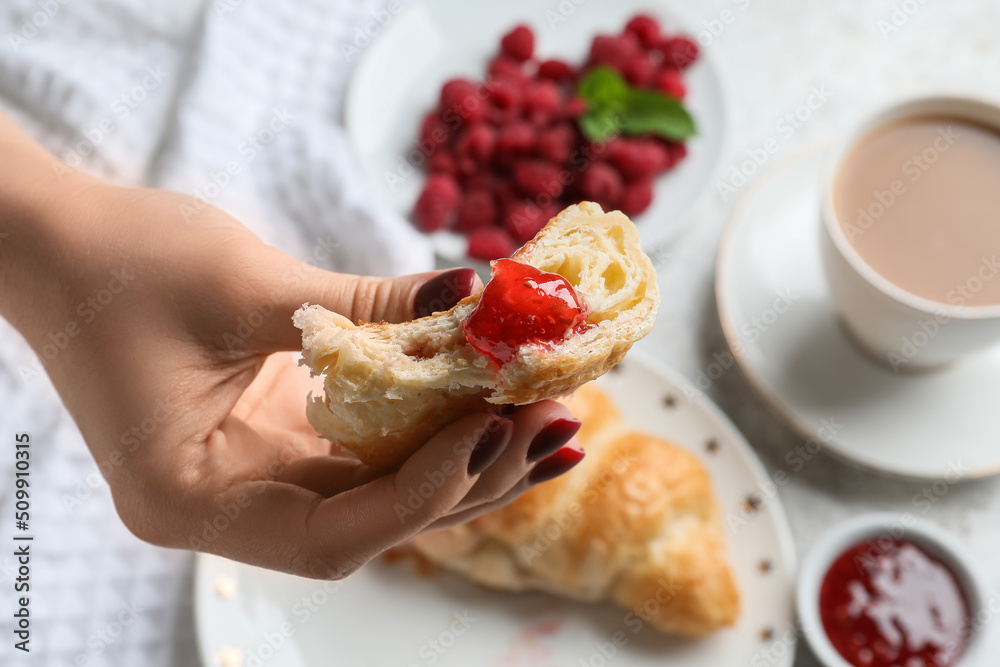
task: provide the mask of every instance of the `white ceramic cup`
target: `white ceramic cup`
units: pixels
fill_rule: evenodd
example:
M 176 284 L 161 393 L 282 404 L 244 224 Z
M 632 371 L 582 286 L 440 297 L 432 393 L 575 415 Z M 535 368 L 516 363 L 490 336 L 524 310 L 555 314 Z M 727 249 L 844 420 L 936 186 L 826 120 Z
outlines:
M 1000 106 L 973 98 L 940 96 L 918 98 L 894 104 L 868 117 L 847 134 L 832 154 L 821 184 L 821 249 L 824 269 L 834 302 L 849 333 L 859 347 L 871 357 L 895 371 L 932 369 L 993 346 L 1000 340 L 1000 306 L 960 306 L 932 301 L 907 292 L 883 277 L 864 261 L 849 242 L 835 212 L 832 196 L 836 177 L 844 159 L 859 142 L 874 131 L 892 122 L 907 118 L 932 115 L 970 121 L 1000 130 Z M 989 256 L 993 250 L 984 248 L 984 255 Z

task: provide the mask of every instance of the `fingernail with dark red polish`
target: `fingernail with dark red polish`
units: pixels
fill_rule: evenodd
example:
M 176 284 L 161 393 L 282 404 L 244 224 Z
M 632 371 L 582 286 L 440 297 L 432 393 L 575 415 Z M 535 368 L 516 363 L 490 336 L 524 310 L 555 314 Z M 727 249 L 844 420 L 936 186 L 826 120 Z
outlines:
M 514 413 L 517 406 L 511 403 L 498 405 L 497 414 L 502 417 L 507 418 L 511 417 Z
M 506 419 L 496 419 L 487 426 L 477 442 L 474 446 L 470 455 L 468 466 L 468 474 L 472 476 L 480 474 L 496 461 L 509 443 L 513 429 L 513 423 Z
M 579 463 L 585 456 L 584 450 L 576 447 L 568 447 L 564 446 L 555 453 L 537 463 L 528 475 L 528 482 L 533 485 L 547 481 L 566 473 Z
M 580 429 L 581 424 L 580 420 L 559 418 L 549 423 L 538 432 L 529 446 L 526 457 L 528 463 L 533 463 L 545 458 L 557 451 L 571 439 Z
M 428 316 L 435 312 L 447 310 L 472 293 L 473 286 L 475 282 L 476 272 L 471 268 L 456 268 L 436 275 L 419 288 L 414 298 L 414 310 L 417 318 Z

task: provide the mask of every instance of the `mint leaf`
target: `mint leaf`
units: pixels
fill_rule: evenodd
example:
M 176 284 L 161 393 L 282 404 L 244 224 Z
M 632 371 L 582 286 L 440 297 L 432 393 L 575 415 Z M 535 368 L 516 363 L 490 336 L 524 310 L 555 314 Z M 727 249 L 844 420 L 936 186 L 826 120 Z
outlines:
M 628 134 L 652 133 L 673 140 L 684 140 L 696 134 L 696 127 L 693 119 L 677 99 L 655 92 L 631 89 L 619 118 L 622 131 Z
M 616 70 L 606 67 L 599 67 L 588 71 L 578 86 L 578 94 L 588 102 L 588 111 L 579 118 L 578 122 L 582 132 L 593 142 L 606 139 L 619 131 L 628 135 L 652 134 L 673 140 L 683 140 L 697 133 L 695 122 L 678 99 L 654 91 L 630 87 Z
M 612 111 L 589 110 L 578 118 L 578 123 L 581 130 L 588 139 L 592 141 L 602 141 L 616 134 L 620 129 L 620 125 L 617 114 Z
M 578 94 L 588 102 L 591 108 L 610 107 L 618 106 L 623 99 L 628 95 L 629 89 L 627 82 L 613 69 L 606 67 L 598 67 L 589 71 L 578 85 Z

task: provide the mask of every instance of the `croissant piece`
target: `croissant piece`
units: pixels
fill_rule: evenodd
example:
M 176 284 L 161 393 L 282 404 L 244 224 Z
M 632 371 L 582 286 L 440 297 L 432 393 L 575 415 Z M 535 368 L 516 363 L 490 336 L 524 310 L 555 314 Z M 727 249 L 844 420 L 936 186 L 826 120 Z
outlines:
M 563 277 L 574 287 L 587 308 L 589 329 L 572 333 L 554 345 L 526 344 L 519 347 L 513 359 L 499 367 L 467 342 L 461 325 L 478 303 L 481 293 L 468 297 L 452 308 L 417 320 L 395 324 L 354 323 L 317 305 L 306 305 L 294 314 L 294 324 L 303 330 L 303 359 L 314 375 L 324 375 L 325 395 L 311 398 L 306 410 L 311 424 L 321 434 L 355 453 L 362 461 L 374 465 L 398 465 L 445 425 L 471 412 L 488 409 L 489 404 L 523 404 L 563 395 L 608 371 L 652 327 L 660 300 L 654 267 L 642 251 L 639 234 L 632 222 L 618 211 L 604 213 L 599 205 L 587 202 L 566 208 L 513 256 L 514 260 Z

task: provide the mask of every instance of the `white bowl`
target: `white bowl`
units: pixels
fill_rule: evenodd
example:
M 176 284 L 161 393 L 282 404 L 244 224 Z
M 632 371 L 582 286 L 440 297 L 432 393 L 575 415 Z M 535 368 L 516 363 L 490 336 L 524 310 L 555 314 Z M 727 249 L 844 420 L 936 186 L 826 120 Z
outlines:
M 819 608 L 819 595 L 822 582 L 832 563 L 848 549 L 861 542 L 884 535 L 911 541 L 942 562 L 955 574 L 966 596 L 971 614 L 972 629 L 968 637 L 968 646 L 955 667 L 971 667 L 983 664 L 987 649 L 983 627 L 997 611 L 990 608 L 983 577 L 961 544 L 949 533 L 935 525 L 907 514 L 875 513 L 860 516 L 840 524 L 831 529 L 819 540 L 803 563 L 797 593 L 797 607 L 803 634 L 818 659 L 827 667 L 853 667 L 839 653 L 829 640 L 821 622 Z
M 404 216 L 409 216 L 426 177 L 413 158 L 423 114 L 435 107 L 443 81 L 460 75 L 480 80 L 485 74 L 489 60 L 498 53 L 500 37 L 515 25 L 524 22 L 535 30 L 537 56 L 582 63 L 595 34 L 620 32 L 631 16 L 642 11 L 657 16 L 667 31 L 698 37 L 701 24 L 686 19 L 671 0 L 618 0 L 611 2 L 508 0 L 501 2 L 471 2 L 467 0 L 425 0 L 404 5 L 405 9 L 393 15 L 360 57 L 351 79 L 344 106 L 346 126 L 357 163 L 381 199 Z M 723 71 L 716 59 L 718 48 L 702 44 L 701 57 L 684 75 L 690 91 L 684 102 L 698 125 L 699 133 L 687 142 L 689 154 L 677 167 L 655 179 L 653 204 L 635 219 L 645 250 L 658 249 L 671 241 L 698 218 L 698 211 L 714 190 L 728 146 L 730 119 Z M 467 240 L 462 236 L 445 231 L 430 235 L 440 258 L 457 265 L 470 265 L 466 255 Z M 483 271 L 485 264 L 472 261 L 471 266 Z

